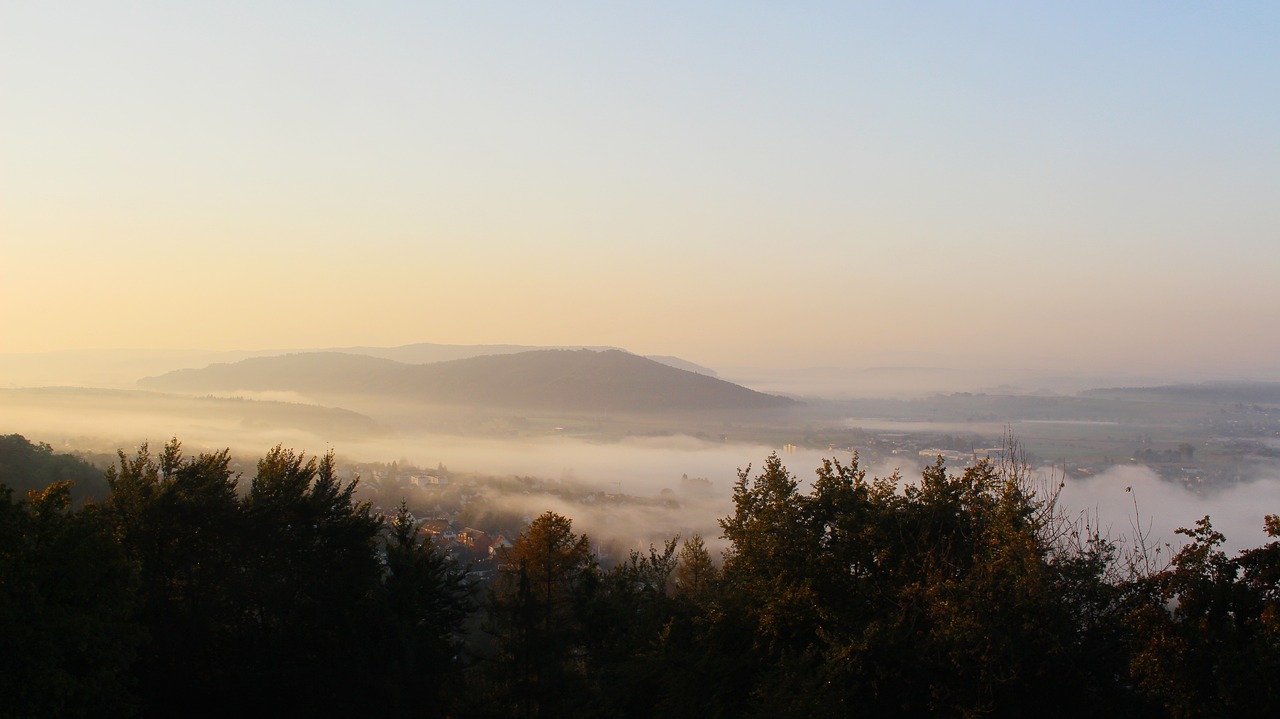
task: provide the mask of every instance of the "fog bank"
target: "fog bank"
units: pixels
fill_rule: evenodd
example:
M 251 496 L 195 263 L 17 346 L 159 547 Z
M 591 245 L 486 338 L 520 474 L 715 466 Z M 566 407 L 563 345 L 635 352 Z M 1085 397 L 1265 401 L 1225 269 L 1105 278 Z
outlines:
M 1273 467 L 1262 470 L 1258 479 L 1200 495 L 1160 478 L 1149 468 L 1141 466 L 1115 466 L 1091 478 L 1083 480 L 1067 480 L 1060 497 L 1064 510 L 1076 516 L 1085 513 L 1096 518 L 1101 530 L 1116 539 L 1122 536 L 1132 538 L 1138 525 L 1148 536 L 1148 545 L 1170 543 L 1176 550 L 1187 538 L 1174 532 L 1181 527 L 1192 528 L 1200 517 L 1209 515 L 1214 528 L 1226 536 L 1225 547 L 1229 553 L 1261 545 L 1268 540 L 1262 525 L 1266 514 L 1280 514 L 1280 469 Z

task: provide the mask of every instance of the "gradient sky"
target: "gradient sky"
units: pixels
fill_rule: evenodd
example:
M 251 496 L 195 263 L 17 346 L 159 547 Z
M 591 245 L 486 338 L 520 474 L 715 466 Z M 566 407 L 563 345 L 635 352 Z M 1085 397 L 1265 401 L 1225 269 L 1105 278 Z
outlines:
M 1280 374 L 1280 5 L 1273 3 L 491 3 L 4 2 L 0 7 L 0 353 L 119 347 L 237 349 L 429 342 L 617 345 L 648 354 L 675 354 L 709 365 L 795 366 L 909 364 Z

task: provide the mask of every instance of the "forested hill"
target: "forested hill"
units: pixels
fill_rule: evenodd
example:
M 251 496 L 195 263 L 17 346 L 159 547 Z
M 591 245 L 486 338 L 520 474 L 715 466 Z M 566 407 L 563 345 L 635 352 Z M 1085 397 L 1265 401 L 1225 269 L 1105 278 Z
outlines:
M 0 485 L 4 485 L 17 492 L 20 498 L 32 490 L 42 490 L 54 482 L 72 482 L 75 500 L 80 501 L 86 498 L 101 499 L 107 495 L 107 485 L 102 471 L 80 457 L 63 453 L 55 453 L 50 445 L 42 442 L 33 444 L 20 434 L 0 435 Z
M 790 399 L 760 393 L 716 378 L 676 368 L 619 350 L 543 350 L 509 354 L 493 355 L 420 365 L 342 353 L 307 353 L 250 359 L 230 364 L 217 364 L 201 369 L 180 370 L 138 382 L 149 389 L 186 392 L 291 391 L 320 395 L 360 394 L 418 400 L 427 403 L 569 411 L 654 412 L 710 410 L 757 410 L 791 405 Z

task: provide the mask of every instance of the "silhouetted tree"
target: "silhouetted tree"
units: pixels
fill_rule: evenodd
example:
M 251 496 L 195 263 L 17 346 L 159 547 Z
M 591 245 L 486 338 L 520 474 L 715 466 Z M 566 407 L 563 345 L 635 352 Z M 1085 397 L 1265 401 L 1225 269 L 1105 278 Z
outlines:
M 357 711 L 368 704 L 352 689 L 368 682 L 367 641 L 372 608 L 383 572 L 379 551 L 382 518 L 373 514 L 369 504 L 355 501 L 355 481 L 343 485 L 336 477 L 332 451 L 317 459 L 277 445 L 257 464 L 257 473 L 242 503 L 248 546 L 245 557 L 249 591 L 242 682 L 258 697 L 257 706 L 284 711 Z M 339 683 L 327 678 L 339 666 L 350 681 Z
M 502 555 L 503 569 L 490 599 L 489 624 L 498 641 L 499 655 L 490 673 L 499 712 L 523 717 L 560 716 L 576 712 L 586 700 L 586 640 L 583 622 L 584 609 L 599 583 L 598 568 L 587 537 L 573 533 L 571 520 L 551 511 L 536 518 Z
M 384 667 L 381 682 L 389 713 L 395 716 L 445 716 L 448 709 L 447 682 L 458 678 L 461 643 L 459 634 L 465 620 L 474 607 L 472 590 L 467 580 L 467 567 L 454 561 L 430 541 L 419 536 L 418 527 L 403 501 L 385 531 L 385 573 L 382 583 L 377 626 L 377 656 L 368 659 Z
M 178 440 L 168 442 L 157 461 L 144 443 L 132 458 L 119 451 L 119 466 L 108 469 L 107 481 L 112 491 L 102 507 L 126 553 L 137 563 L 140 579 L 137 620 L 148 629 L 149 640 L 141 649 L 136 673 L 144 708 L 157 714 L 180 710 L 194 701 L 206 706 L 219 706 L 226 696 L 225 684 L 239 648 L 246 586 L 242 521 L 236 491 L 237 483 L 227 451 L 184 458 Z
M 741 472 L 734 493 L 735 512 L 721 523 L 732 544 L 724 567 L 725 584 L 746 600 L 737 606 L 749 623 L 760 664 L 753 682 L 756 714 L 841 716 L 857 708 L 881 715 L 937 713 L 955 715 L 1046 713 L 1042 697 L 1059 696 L 1056 712 L 1071 713 L 1110 694 L 1070 683 L 1085 674 L 1075 668 L 1086 661 L 1082 610 L 1058 589 L 1065 583 L 1053 561 L 1057 550 L 1051 497 L 1039 497 L 1017 466 L 982 462 L 955 476 L 940 461 L 925 469 L 919 483 L 901 486 L 897 476 L 868 482 L 856 463 L 823 462 L 810 495 L 798 492 L 798 484 L 774 454 L 757 477 Z M 1081 577 L 1072 580 L 1102 582 L 1101 576 Z
M 142 629 L 131 620 L 136 574 L 112 536 L 111 526 L 96 508 L 72 512 L 70 483 L 55 482 L 42 491 L 31 490 L 26 501 L 14 503 L 10 488 L 0 484 L 0 717 L 73 717 L 128 716 L 135 706 L 129 677 L 136 650 L 143 639 Z

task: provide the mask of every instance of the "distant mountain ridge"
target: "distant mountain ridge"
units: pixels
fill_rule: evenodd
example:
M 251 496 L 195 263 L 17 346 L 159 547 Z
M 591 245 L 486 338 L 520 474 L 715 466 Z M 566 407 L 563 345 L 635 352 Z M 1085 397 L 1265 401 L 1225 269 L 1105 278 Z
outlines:
M 0 352 L 0 387 L 76 386 L 127 389 L 135 387 L 139 377 L 156 376 L 177 369 L 187 368 L 196 369 L 216 363 L 232 363 L 254 357 L 272 357 L 299 353 L 332 352 L 363 355 L 412 364 L 422 364 L 494 354 L 506 354 L 545 349 L 619 349 L 614 347 L 492 345 L 468 345 L 417 343 L 390 347 L 363 346 L 318 348 L 270 348 L 250 350 L 146 349 L 95 349 L 21 353 Z M 649 356 L 653 361 L 715 377 L 720 375 L 714 370 L 677 357 Z
M 253 358 L 229 364 L 216 364 L 200 369 L 183 369 L 138 381 L 138 385 L 149 389 L 187 392 L 288 391 L 319 395 L 355 394 L 415 400 L 430 404 L 522 408 L 563 411 L 646 412 L 767 409 L 792 405 L 791 399 L 764 394 L 739 385 L 618 350 L 544 350 L 488 355 L 424 364 L 410 364 L 389 359 L 337 352 L 316 352 Z
M 361 346 L 332 348 L 318 351 L 362 355 L 392 360 L 409 364 L 427 364 L 490 355 L 514 354 L 544 350 L 589 350 L 599 352 L 613 350 L 626 351 L 616 347 L 604 346 L 534 346 L 505 344 L 487 345 L 462 345 L 427 343 L 416 343 L 392 347 L 377 347 Z M 714 377 L 718 376 L 717 371 L 677 357 L 664 355 L 647 355 L 646 358 L 665 365 Z

